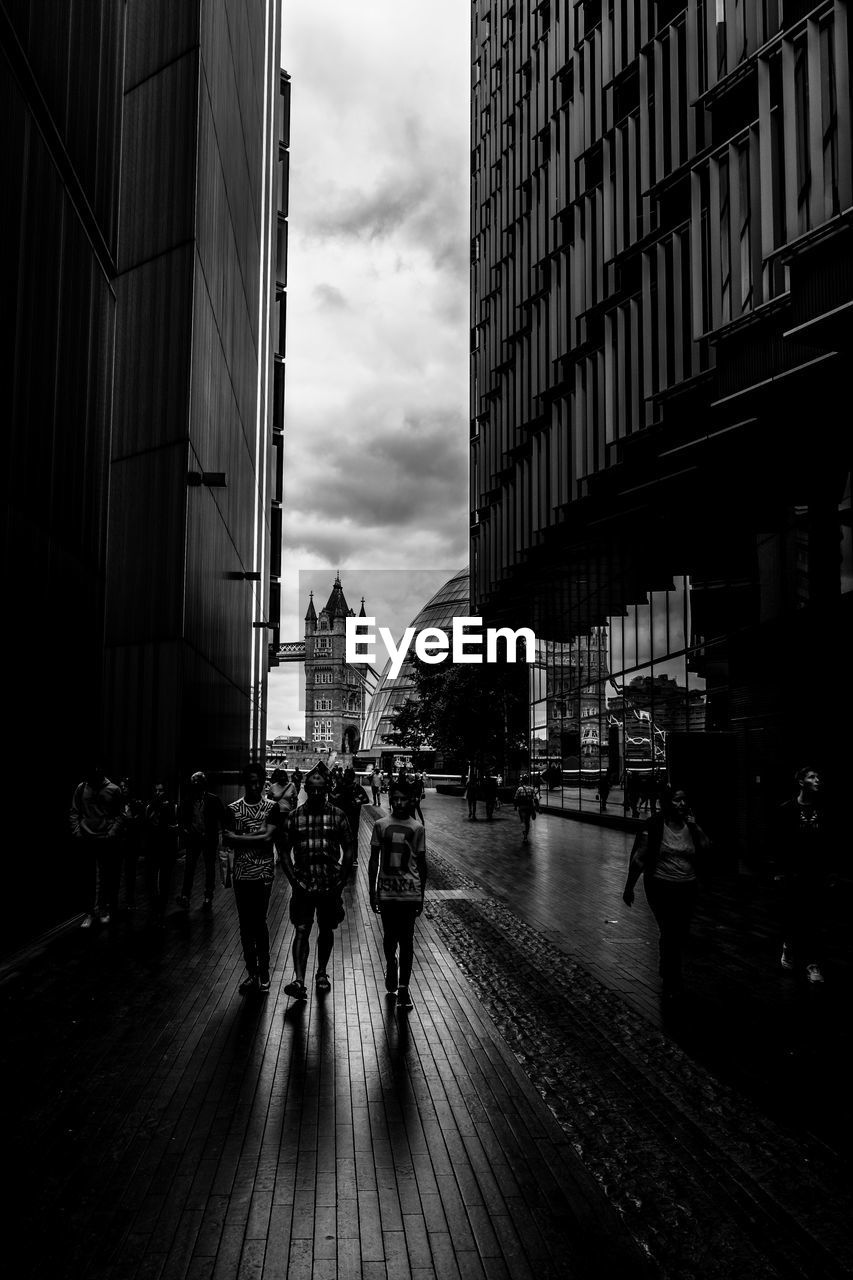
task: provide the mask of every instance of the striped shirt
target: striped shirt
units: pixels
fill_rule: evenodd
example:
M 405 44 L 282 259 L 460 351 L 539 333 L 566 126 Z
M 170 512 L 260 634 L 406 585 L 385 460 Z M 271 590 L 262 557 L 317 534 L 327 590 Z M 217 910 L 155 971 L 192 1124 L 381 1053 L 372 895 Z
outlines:
M 297 877 L 308 892 L 322 894 L 337 892 L 340 886 L 340 868 L 342 848 L 352 844 L 351 829 L 343 812 L 327 801 L 321 811 L 311 812 L 305 803 L 290 814 L 287 823 L 286 845 L 292 852 L 292 858 Z
M 234 844 L 234 880 L 258 880 L 264 883 L 272 883 L 274 879 L 274 848 L 272 839 L 259 840 L 258 845 Z M 247 835 L 257 832 L 260 836 L 266 826 L 275 824 L 278 808 L 273 801 L 262 799 L 255 804 L 250 804 L 242 797 L 228 806 L 229 811 L 232 816 L 229 825 L 236 834 Z

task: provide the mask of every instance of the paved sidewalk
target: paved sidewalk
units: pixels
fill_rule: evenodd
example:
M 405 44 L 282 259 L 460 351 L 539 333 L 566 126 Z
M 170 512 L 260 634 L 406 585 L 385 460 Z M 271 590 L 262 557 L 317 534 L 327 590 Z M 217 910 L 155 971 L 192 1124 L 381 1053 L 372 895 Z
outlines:
M 247 1000 L 236 992 L 242 969 L 232 895 L 218 890 L 214 914 L 172 912 L 163 935 L 126 922 L 98 933 L 58 932 L 8 970 L 3 981 L 6 1167 L 15 1173 L 6 1235 L 21 1248 L 15 1277 L 149 1280 L 503 1277 L 673 1277 L 702 1280 L 840 1277 L 853 1273 L 848 1155 L 815 1137 L 797 1114 L 788 1126 L 739 1085 L 731 1047 L 713 1057 L 703 1028 L 718 996 L 696 998 L 703 1015 L 665 1023 L 656 997 L 654 930 L 644 906 L 618 907 L 626 837 L 554 818 L 539 818 L 529 852 L 521 852 L 516 817 L 504 809 L 494 824 L 463 822 L 464 803 L 430 794 L 425 805 L 431 876 L 426 913 L 418 925 L 411 1015 L 397 1015 L 385 994 L 378 920 L 367 909 L 367 821 L 362 821 L 360 866 L 333 954 L 333 993 L 297 1007 L 282 993 L 290 974 L 287 883 L 276 881 L 270 915 L 274 969 L 271 995 Z M 707 905 L 689 970 L 698 991 L 708 979 L 740 992 L 750 972 L 770 991 L 788 992 L 762 948 L 773 939 L 769 922 L 739 960 L 743 912 L 724 885 Z M 744 1079 L 755 1084 L 764 1069 L 753 1053 Z
M 482 888 L 561 952 L 579 962 L 589 974 L 728 1083 L 740 1088 L 779 1121 L 810 1133 L 847 1158 L 853 1148 L 853 1096 L 849 1087 L 847 1043 L 853 980 L 853 951 L 847 909 L 853 884 L 838 888 L 836 916 L 830 923 L 825 985 L 815 987 L 780 968 L 779 912 L 772 887 L 742 877 L 716 875 L 701 892 L 686 962 L 687 999 L 672 1009 L 662 1005 L 657 970 L 657 930 L 640 883 L 633 909 L 621 900 L 632 834 L 544 814 L 533 825 L 530 846 L 521 847 L 518 818 L 510 806 L 498 810 L 493 821 L 467 822 L 465 801 L 430 794 L 424 810 L 429 842 L 472 887 Z
M 642 1276 L 648 1274 L 644 1257 L 426 920 L 419 929 L 412 1013 L 398 1016 L 386 995 L 378 922 L 366 904 L 366 849 L 333 955 L 333 993 L 296 1006 L 282 993 L 290 972 L 286 882 L 276 882 L 271 913 L 274 971 L 270 997 L 241 998 L 236 991 L 242 970 L 232 897 L 219 890 L 214 915 L 174 913 L 160 936 L 127 923 L 95 933 L 65 932 L 3 983 L 6 1168 L 15 1172 L 9 1231 L 19 1250 L 15 1277 L 96 1277 L 115 1280 L 387 1278 Z

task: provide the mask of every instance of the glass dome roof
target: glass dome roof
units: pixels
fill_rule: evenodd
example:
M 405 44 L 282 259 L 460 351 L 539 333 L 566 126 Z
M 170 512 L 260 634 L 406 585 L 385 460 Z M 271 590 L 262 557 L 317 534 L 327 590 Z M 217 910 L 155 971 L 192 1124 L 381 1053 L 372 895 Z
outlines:
M 411 658 L 407 656 L 397 677 L 392 680 L 389 675 L 390 658 L 386 663 L 368 710 L 359 753 L 378 751 L 387 745 L 383 740 L 394 731 L 391 719 L 406 699 L 414 697 L 414 673 Z M 427 602 L 410 625 L 417 631 L 430 627 L 440 628 L 450 633 L 454 616 L 466 616 L 470 610 L 469 571 L 466 566 L 451 577 Z

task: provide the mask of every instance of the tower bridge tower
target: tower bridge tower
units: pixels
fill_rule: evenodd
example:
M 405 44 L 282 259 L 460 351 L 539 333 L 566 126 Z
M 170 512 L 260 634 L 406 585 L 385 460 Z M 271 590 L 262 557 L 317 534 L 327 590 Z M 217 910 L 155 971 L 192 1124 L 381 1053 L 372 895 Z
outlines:
M 357 616 L 347 603 L 338 573 L 327 603 L 318 613 L 311 593 L 305 619 L 305 699 L 306 739 L 311 750 L 318 752 L 340 752 L 346 755 L 356 755 L 364 728 L 368 691 L 363 668 L 346 662 L 346 618 Z M 363 597 L 359 616 L 366 617 Z

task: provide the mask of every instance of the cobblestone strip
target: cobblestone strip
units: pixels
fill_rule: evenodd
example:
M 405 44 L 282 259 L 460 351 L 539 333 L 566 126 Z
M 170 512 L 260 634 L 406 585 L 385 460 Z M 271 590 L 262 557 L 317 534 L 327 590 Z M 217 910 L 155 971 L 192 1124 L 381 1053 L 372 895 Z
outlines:
M 637 1239 L 668 1276 L 701 1280 L 778 1277 L 850 1276 L 853 1255 L 849 1231 L 848 1172 L 817 1144 L 791 1137 L 690 1058 L 579 965 L 496 901 L 428 900 L 426 914 L 541 1095 Z M 432 887 L 481 889 L 435 853 L 429 854 Z

